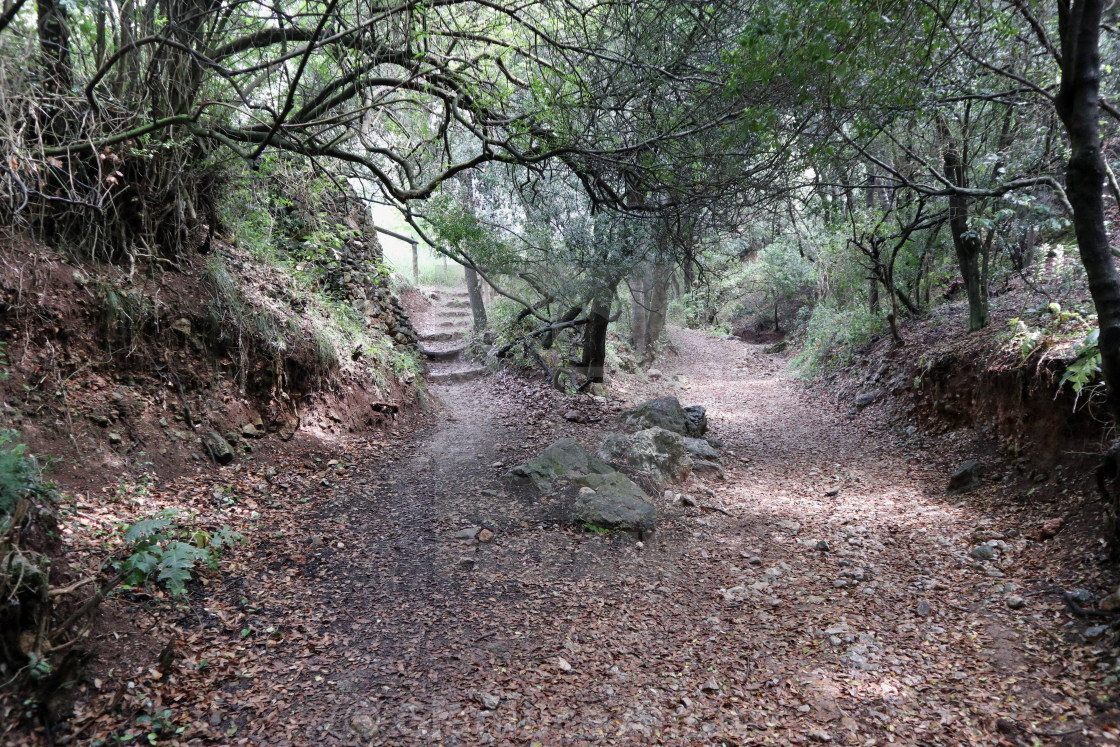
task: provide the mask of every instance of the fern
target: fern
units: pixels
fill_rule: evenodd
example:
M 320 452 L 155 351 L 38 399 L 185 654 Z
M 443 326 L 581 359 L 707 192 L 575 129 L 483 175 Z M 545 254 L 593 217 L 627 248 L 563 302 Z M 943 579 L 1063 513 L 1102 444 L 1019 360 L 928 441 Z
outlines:
M 157 536 L 170 527 L 177 512 L 168 510 L 155 517 L 142 520 L 129 527 L 124 536 L 125 542 L 135 543 L 142 539 Z
M 177 511 L 166 511 L 160 514 L 140 521 L 125 530 L 123 537 L 128 545 L 128 555 L 114 565 L 123 574 L 125 583 L 131 586 L 139 586 L 154 581 L 176 596 L 186 594 L 186 586 L 198 564 L 204 563 L 216 570 L 223 549 L 241 540 L 241 536 L 225 525 L 214 535 L 202 530 L 191 530 L 175 522 Z

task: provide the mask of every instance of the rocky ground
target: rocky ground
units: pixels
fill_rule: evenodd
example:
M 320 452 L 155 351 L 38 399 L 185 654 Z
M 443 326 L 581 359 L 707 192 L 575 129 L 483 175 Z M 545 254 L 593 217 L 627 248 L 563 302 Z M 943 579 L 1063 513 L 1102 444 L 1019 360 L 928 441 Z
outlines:
M 1043 541 L 1040 527 L 1056 517 L 1053 506 L 1034 504 L 967 433 L 930 440 L 874 417 L 874 407 L 852 412 L 810 397 L 783 373 L 785 360 L 756 346 L 673 328 L 673 347 L 650 378 L 619 378 L 616 398 L 570 398 L 508 373 L 432 383 L 436 411 L 421 427 L 340 445 L 300 461 L 227 474 L 251 539 L 221 575 L 193 588 L 189 609 L 134 636 L 133 650 L 158 654 L 166 639 L 175 640 L 175 662 L 158 668 L 135 653 L 128 669 L 81 684 L 76 719 L 60 742 L 84 743 L 152 730 L 137 714 L 164 713 L 174 726 L 156 734 L 183 743 L 260 744 L 806 744 L 1105 744 L 1118 739 L 1116 633 L 1108 617 L 1073 618 L 1061 594 L 1079 586 L 1087 608 L 1116 582 L 1069 530 Z M 645 536 L 587 531 L 574 523 L 570 502 L 504 481 L 500 475 L 561 437 L 573 436 L 591 450 L 618 427 L 623 404 L 665 393 L 707 408 L 711 434 L 724 442 L 725 477 L 694 478 L 657 497 L 658 530 Z M 950 471 L 966 457 L 977 457 L 989 467 L 979 489 L 963 495 L 945 494 Z

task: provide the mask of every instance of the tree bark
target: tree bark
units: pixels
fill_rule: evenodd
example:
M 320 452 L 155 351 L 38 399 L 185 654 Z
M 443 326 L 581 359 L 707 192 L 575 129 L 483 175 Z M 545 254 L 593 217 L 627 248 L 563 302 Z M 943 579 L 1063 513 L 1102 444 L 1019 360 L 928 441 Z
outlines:
M 488 325 L 485 307 L 479 285 L 478 273 L 470 266 L 464 265 L 464 273 L 473 319 L 473 328 L 476 333 L 484 331 Z
M 1067 169 L 1066 192 L 1073 211 L 1073 222 L 1082 262 L 1085 267 L 1100 329 L 1098 343 L 1102 361 L 1102 373 L 1109 395 L 1109 410 L 1114 422 L 1120 422 L 1120 278 L 1113 263 L 1105 223 L 1103 193 L 1106 171 L 1101 148 L 1099 125 L 1100 110 L 1099 105 L 1100 70 L 1099 38 L 1103 3 L 1099 0 L 1058 0 L 1061 43 L 1062 75 L 1055 106 L 1070 139 L 1071 154 Z
M 45 87 L 48 92 L 56 95 L 65 93 L 71 88 L 72 80 L 70 37 L 68 16 L 66 8 L 60 0 L 37 0 L 37 31 L 46 83 Z
M 961 274 L 965 284 L 969 307 L 969 331 L 976 331 L 988 325 L 990 319 L 986 291 L 983 286 L 981 263 L 984 245 L 977 233 L 968 227 L 968 198 L 959 194 L 951 194 L 949 198 L 949 224 Z M 942 114 L 937 117 L 937 126 L 942 145 L 945 177 L 954 185 L 962 188 L 966 186 L 965 166 L 957 144 L 952 136 L 947 120 Z
M 603 382 L 605 378 L 605 366 L 607 351 L 607 334 L 609 323 L 612 295 L 598 296 L 593 300 L 589 316 L 589 321 L 584 327 L 581 367 L 587 379 L 591 382 Z

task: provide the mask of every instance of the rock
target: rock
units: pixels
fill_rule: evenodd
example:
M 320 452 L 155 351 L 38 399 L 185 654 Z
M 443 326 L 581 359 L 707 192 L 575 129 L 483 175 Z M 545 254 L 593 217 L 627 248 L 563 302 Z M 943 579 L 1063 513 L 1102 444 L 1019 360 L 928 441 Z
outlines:
M 753 556 L 749 558 L 748 563 L 753 566 L 758 566 L 762 565 L 762 559 L 757 556 Z
M 701 687 L 701 690 L 705 692 L 718 692 L 720 688 L 718 681 L 713 674 Z
M 601 382 L 593 382 L 588 389 L 589 393 L 593 396 L 605 397 L 608 395 L 609 391 L 606 384 Z
M 713 476 L 721 480 L 725 479 L 725 473 L 723 467 L 718 463 L 700 459 L 695 459 L 693 462 L 693 475 Z
M 839 487 L 832 487 L 834 488 L 829 488 L 824 491 L 825 497 L 834 497 L 838 495 L 840 491 Z
M 454 536 L 454 539 L 461 540 L 473 540 L 478 536 L 482 528 L 477 526 L 472 526 L 458 531 Z
M 1063 524 L 1063 519 L 1059 518 L 1055 518 L 1047 521 L 1042 524 L 1039 531 L 1039 538 L 1044 541 L 1054 537 L 1061 531 Z
M 657 380 L 662 378 L 663 374 L 659 369 L 655 368 L 650 368 L 647 373 L 648 378 L 652 380 Z
M 500 704 L 500 697 L 494 694 L 485 692 L 479 692 L 475 694 L 475 700 L 487 710 L 496 710 Z
M 97 413 L 93 413 L 88 416 L 91 421 L 100 427 L 105 428 L 110 425 L 110 419 L 106 416 Z
M 609 434 L 595 455 L 598 459 L 618 465 L 624 464 L 648 472 L 661 481 L 677 483 L 686 480 L 693 470 L 693 462 L 685 446 L 683 439 L 678 433 L 655 426 L 630 435 L 622 434 Z
M 979 560 L 989 560 L 995 557 L 996 549 L 991 545 L 984 544 L 974 547 L 970 553 L 970 557 Z
M 465 570 L 470 570 L 474 569 L 477 561 L 473 558 L 467 557 L 461 557 L 457 563 L 459 567 Z
M 591 489 L 592 493 L 580 491 L 574 505 L 574 515 L 578 520 L 596 527 L 629 531 L 648 531 L 653 529 L 656 523 L 656 510 L 639 487 L 619 471 L 605 475 L 595 473 L 575 478 L 574 482 Z
M 921 600 L 915 609 L 915 614 L 920 617 L 927 617 L 931 615 L 932 609 L 927 600 Z
M 113 432 L 108 433 L 108 440 L 110 444 L 115 446 L 123 443 L 123 438 L 119 433 Z
M 221 465 L 226 465 L 233 461 L 235 454 L 228 441 L 215 431 L 210 431 L 205 434 L 202 439 L 205 448 L 209 456 L 217 463 Z
M 721 455 L 707 440 L 699 438 L 685 437 L 683 440 L 686 449 L 690 455 L 696 458 L 718 463 L 721 461 Z
M 251 423 L 245 423 L 241 429 L 241 435 L 245 438 L 258 438 L 261 434 L 257 429 L 255 425 Z
M 513 467 L 503 477 L 507 479 L 527 479 L 543 492 L 550 490 L 552 481 L 561 477 L 569 478 L 591 474 L 607 474 L 614 471 L 611 467 L 599 459 L 588 454 L 578 442 L 570 438 L 565 438 L 557 441 L 548 447 L 535 458 L 523 464 Z
M 564 413 L 563 417 L 570 422 L 581 423 L 587 423 L 587 418 L 584 414 L 577 410 L 573 409 Z
M 1107 595 L 1101 599 L 1098 605 L 1099 609 L 1106 611 L 1120 610 L 1120 589 L 1118 592 Z
M 789 344 L 787 340 L 781 340 L 763 348 L 763 353 L 768 354 L 776 354 L 784 352 L 788 347 Z
M 1088 641 L 1095 641 L 1104 637 L 1110 629 L 1110 625 L 1097 625 L 1086 629 L 1083 634 L 1084 638 Z
M 179 318 L 170 325 L 170 329 L 179 333 L 184 336 L 190 336 L 192 331 L 191 321 L 186 318 Z
M 623 411 L 619 417 L 627 425 L 643 429 L 657 426 L 688 437 L 702 437 L 707 427 L 706 416 L 703 408 L 698 406 L 683 408 L 675 397 L 664 397 L 646 401 L 633 408 Z
M 949 493 L 956 494 L 966 493 L 979 487 L 981 483 L 980 479 L 984 469 L 980 463 L 974 460 L 968 460 L 959 466 L 951 475 L 947 490 Z
M 810 729 L 807 733 L 808 738 L 812 741 L 819 742 L 828 742 L 832 741 L 832 737 L 830 733 L 823 729 Z
M 370 739 L 378 734 L 379 730 L 375 722 L 371 716 L 367 714 L 356 714 L 351 718 L 350 725 L 352 730 L 360 737 L 364 739 Z
M 782 520 L 777 522 L 777 526 L 792 534 L 797 534 L 801 528 L 800 522 L 789 520 Z
M 558 656 L 556 660 L 557 667 L 561 672 L 568 673 L 572 672 L 572 666 L 567 660 L 562 657 Z
M 493 531 L 487 528 L 484 528 L 478 533 L 477 538 L 479 542 L 486 543 L 492 541 L 495 535 Z
M 1016 595 L 1006 597 L 1005 602 L 1008 607 L 1012 609 L 1021 609 L 1027 604 L 1023 597 Z
M 1093 593 L 1086 589 L 1078 588 L 1069 593 L 1070 598 L 1083 607 L 1092 605 L 1096 601 L 1096 597 Z
M 723 450 L 725 446 L 724 442 L 720 439 L 715 437 L 705 437 L 705 441 L 711 446 L 715 449 L 719 450 Z
M 859 395 L 855 398 L 854 403 L 858 408 L 864 408 L 875 402 L 879 395 L 878 391 L 869 391 L 871 392 L 866 392 Z
M 827 540 L 822 539 L 818 541 L 815 545 L 815 549 L 822 552 L 826 552 L 826 553 L 831 551 L 830 545 Z

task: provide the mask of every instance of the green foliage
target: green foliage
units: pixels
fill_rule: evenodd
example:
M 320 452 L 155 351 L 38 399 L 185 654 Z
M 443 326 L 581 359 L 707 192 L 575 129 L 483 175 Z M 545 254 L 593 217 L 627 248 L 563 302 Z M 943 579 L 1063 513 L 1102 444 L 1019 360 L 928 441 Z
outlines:
M 139 586 L 154 582 L 163 586 L 174 595 L 186 594 L 185 585 L 200 562 L 215 569 L 223 549 L 242 540 L 241 536 L 228 527 L 223 527 L 215 534 L 199 530 L 192 530 L 178 521 L 178 511 L 169 510 L 130 525 L 123 533 L 127 555 L 114 566 L 124 577 L 124 583 L 129 586 Z
M 42 470 L 37 460 L 30 454 L 26 445 L 20 442 L 20 434 L 13 430 L 1 430 L 0 435 L 0 520 L 12 514 L 20 500 L 28 496 L 46 497 L 53 495 L 53 486 L 42 481 Z
M 812 376 L 834 367 L 847 364 L 855 347 L 865 344 L 883 333 L 885 322 L 864 309 L 837 309 L 824 303 L 813 307 L 803 333 L 802 350 L 793 360 L 793 367 L 803 375 Z
M 1096 383 L 1099 379 L 1101 372 L 1101 355 L 1098 345 L 1099 329 L 1093 329 L 1075 349 L 1075 359 L 1068 366 L 1059 383 L 1059 389 L 1069 383 L 1075 394 L 1075 405 L 1084 389 Z

